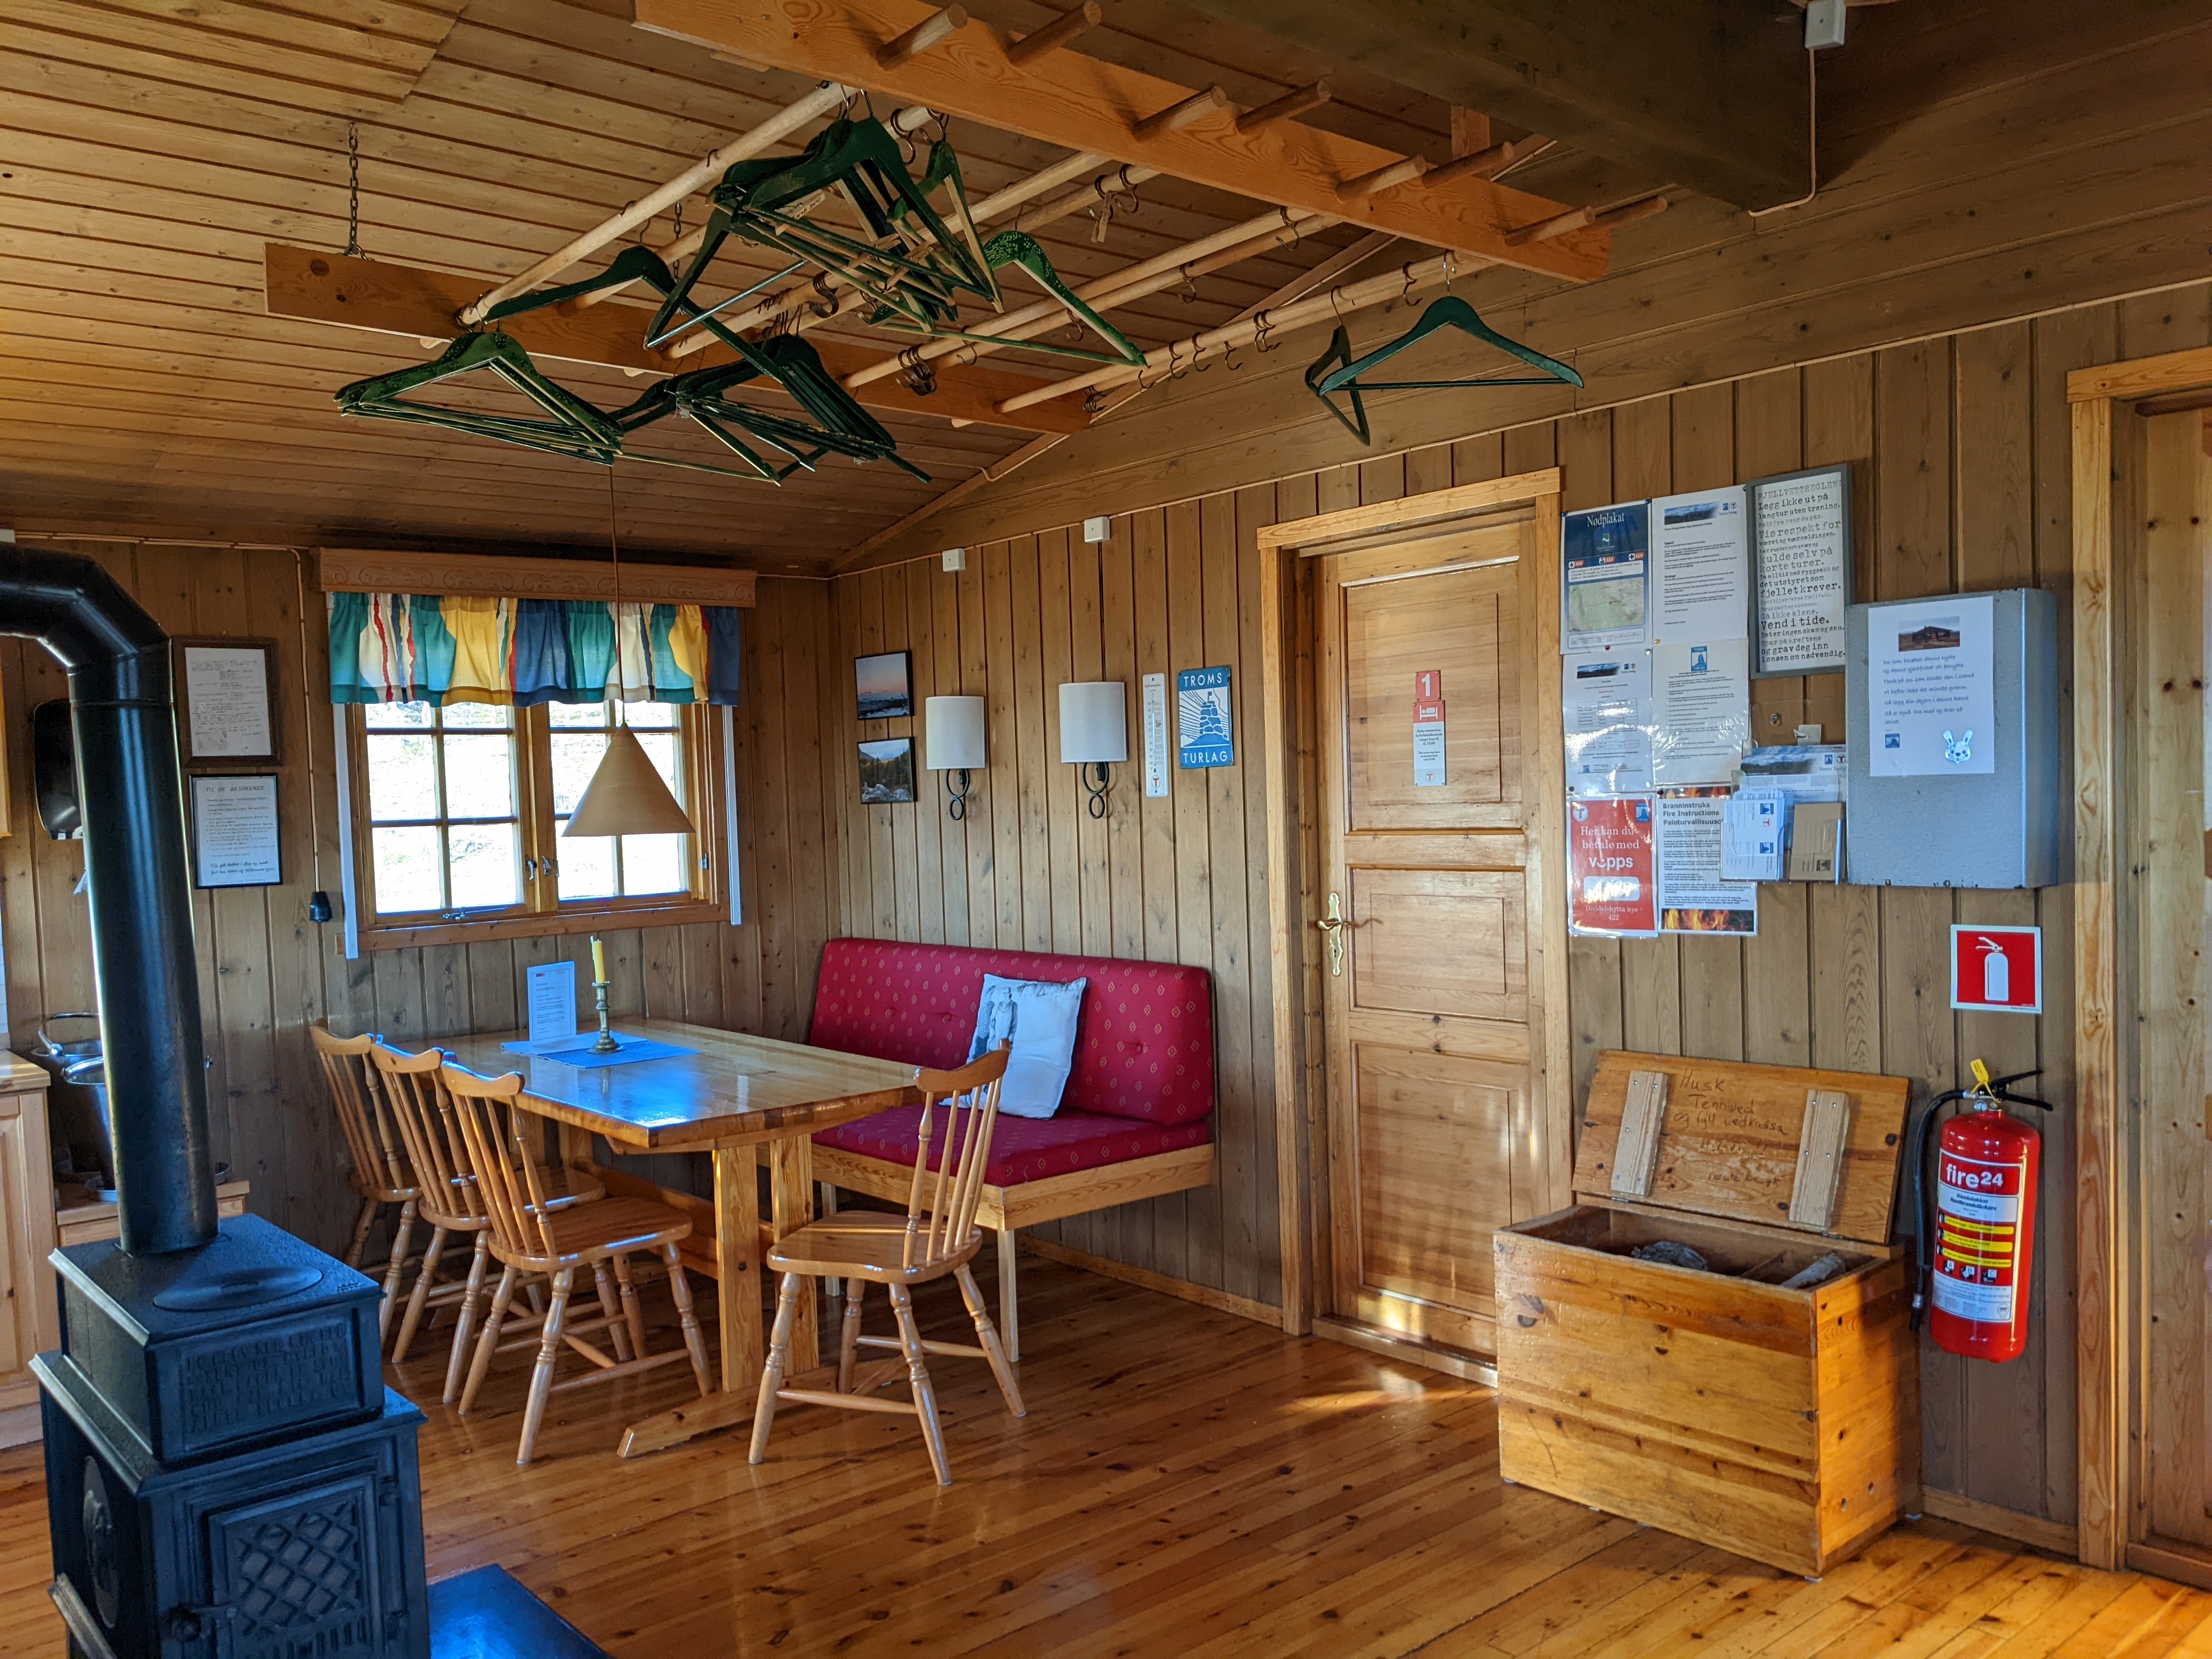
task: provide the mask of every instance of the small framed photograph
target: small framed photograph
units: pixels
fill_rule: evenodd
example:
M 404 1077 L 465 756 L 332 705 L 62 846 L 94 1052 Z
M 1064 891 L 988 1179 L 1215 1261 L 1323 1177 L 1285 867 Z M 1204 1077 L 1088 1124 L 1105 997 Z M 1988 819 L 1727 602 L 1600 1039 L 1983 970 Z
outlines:
M 862 804 L 888 804 L 913 803 L 915 799 L 915 775 L 912 738 L 900 738 L 858 744 Z
M 910 673 L 910 653 L 902 650 L 860 657 L 855 659 L 857 715 L 863 720 L 908 717 L 914 714 Z
M 280 763 L 275 641 L 268 640 L 215 638 L 175 639 L 173 672 L 182 759 L 187 769 Z
M 206 889 L 280 884 L 283 881 L 276 774 L 193 775 L 190 780 L 195 886 Z

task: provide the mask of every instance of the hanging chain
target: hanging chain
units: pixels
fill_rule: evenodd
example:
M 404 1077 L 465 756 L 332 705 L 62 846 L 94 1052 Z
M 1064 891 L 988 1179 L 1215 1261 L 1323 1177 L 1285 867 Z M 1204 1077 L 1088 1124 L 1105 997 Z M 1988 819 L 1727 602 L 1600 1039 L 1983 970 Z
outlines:
M 347 257 L 362 258 L 362 250 L 359 241 L 359 149 L 357 125 L 349 122 L 347 133 L 349 172 L 349 226 L 347 240 L 343 252 Z

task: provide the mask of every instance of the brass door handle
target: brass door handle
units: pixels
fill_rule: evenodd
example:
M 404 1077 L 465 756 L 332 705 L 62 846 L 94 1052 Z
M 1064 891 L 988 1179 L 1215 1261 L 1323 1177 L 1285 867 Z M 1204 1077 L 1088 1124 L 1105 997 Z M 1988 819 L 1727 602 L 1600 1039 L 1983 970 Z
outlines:
M 1330 970 L 1333 976 L 1341 976 L 1345 956 L 1344 931 L 1367 926 L 1366 922 L 1349 920 L 1342 915 L 1340 894 L 1333 890 L 1328 894 L 1327 914 L 1311 924 L 1325 933 L 1328 939 L 1330 950 Z

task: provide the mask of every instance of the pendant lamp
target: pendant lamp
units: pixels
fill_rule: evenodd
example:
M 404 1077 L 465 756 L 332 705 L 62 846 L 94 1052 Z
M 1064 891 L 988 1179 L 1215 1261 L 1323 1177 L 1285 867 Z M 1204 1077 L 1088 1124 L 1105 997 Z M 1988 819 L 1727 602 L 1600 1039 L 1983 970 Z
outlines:
M 634 733 L 622 721 L 622 638 L 618 539 L 616 533 L 613 467 L 610 466 L 610 532 L 613 573 L 617 690 L 607 748 L 562 832 L 562 837 L 693 833 L 696 828 Z

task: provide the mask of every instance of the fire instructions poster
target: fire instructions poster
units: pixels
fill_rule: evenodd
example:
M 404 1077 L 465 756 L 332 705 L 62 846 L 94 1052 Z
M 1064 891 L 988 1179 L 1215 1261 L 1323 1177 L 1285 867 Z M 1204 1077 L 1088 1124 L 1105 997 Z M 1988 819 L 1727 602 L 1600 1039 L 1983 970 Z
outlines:
M 1632 647 L 1612 653 L 1581 653 L 1563 657 L 1563 698 L 1566 782 L 1571 796 L 1637 794 L 1650 790 L 1652 757 L 1650 651 Z
M 1747 641 L 1740 637 L 1703 642 L 1666 643 L 1655 647 L 1652 653 L 1654 781 L 1660 787 L 1732 783 L 1750 737 Z
M 1563 593 L 1562 649 L 1572 653 L 1645 643 L 1648 638 L 1649 502 L 1638 501 L 1565 514 L 1562 521 Z
M 1653 803 L 1648 796 L 1626 799 L 1577 799 L 1569 804 L 1569 885 L 1571 932 L 1582 934 L 1647 937 L 1656 932 Z
M 1868 611 L 1869 772 L 1874 776 L 1944 775 L 1953 773 L 1993 774 L 1996 745 L 1993 690 L 1994 599 L 1990 594 L 1949 594 L 1903 604 L 1870 607 Z
M 1656 836 L 1658 882 L 1659 928 L 1664 932 L 1754 935 L 1757 932 L 1757 884 L 1753 882 L 1731 882 L 1722 878 L 1725 789 L 1707 789 L 1680 796 L 1662 796 L 1657 800 Z
M 1748 628 L 1747 544 L 1744 489 L 1737 485 L 1711 491 L 1657 499 L 1651 503 L 1651 630 L 1654 641 L 1708 641 L 1746 636 Z

